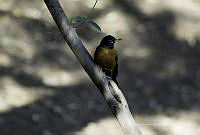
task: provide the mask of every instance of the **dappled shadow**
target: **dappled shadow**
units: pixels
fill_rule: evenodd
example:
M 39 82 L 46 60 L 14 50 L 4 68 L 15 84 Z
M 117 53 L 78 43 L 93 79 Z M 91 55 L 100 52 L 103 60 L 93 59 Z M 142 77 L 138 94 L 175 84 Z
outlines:
M 111 116 L 111 114 L 103 101 L 103 100 L 98 92 L 94 91 L 95 87 L 94 86 L 89 86 L 85 84 L 80 84 L 75 86 L 69 87 L 57 88 L 53 88 L 58 90 L 58 93 L 51 97 L 45 97 L 38 101 L 26 106 L 19 108 L 12 109 L 11 111 L 0 114 L 0 121 L 1 133 L 2 135 L 21 134 L 45 134 L 45 132 L 49 132 L 52 134 L 68 134 L 72 135 L 74 131 L 78 130 L 89 122 L 98 120 L 106 116 L 104 115 Z M 96 116 L 91 118 L 91 115 Z M 90 93 L 90 95 L 87 94 Z
M 2 67 L 4 66 L 0 67 L 0 77 L 9 76 L 11 76 L 14 80 L 15 78 L 16 82 L 24 86 L 28 87 L 32 87 L 41 86 L 39 87 L 45 86 L 41 79 L 38 77 L 32 74 L 29 74 L 25 72 L 21 69 L 17 69 L 16 67 Z
M 151 56 L 140 62 L 139 60 L 132 58 L 123 58 L 122 65 L 131 65 L 127 63 L 131 61 L 136 65 L 140 64 L 142 71 L 134 70 L 134 65 L 130 66 L 123 67 L 122 72 L 128 72 L 129 76 L 124 80 L 124 84 L 130 86 L 130 82 L 134 82 L 136 87 L 133 86 L 133 91 L 135 91 L 132 95 L 134 99 L 129 96 L 129 102 L 134 101 L 136 107 L 135 109 L 138 113 L 153 112 L 168 111 L 175 110 L 173 111 L 182 110 L 193 110 L 200 109 L 198 104 L 199 104 L 198 90 L 199 88 L 199 76 L 198 76 L 200 67 L 199 58 L 200 55 L 199 42 L 192 46 L 186 41 L 178 39 L 169 31 L 174 24 L 176 19 L 174 14 L 170 11 L 163 11 L 152 16 L 148 16 L 141 12 L 136 6 L 132 0 L 130 5 L 128 1 L 120 0 L 114 0 L 114 4 L 118 6 L 120 10 L 121 10 L 129 16 L 138 21 L 141 26 L 143 27 L 143 31 L 133 29 L 132 33 L 137 33 L 139 38 L 143 42 L 142 46 L 144 46 L 152 51 Z M 177 68 L 172 70 L 176 70 L 170 73 L 170 66 L 174 66 L 171 68 Z M 127 95 L 129 93 L 131 91 L 127 91 Z M 129 29 L 132 29 L 131 24 Z
M 72 53 L 69 49 L 66 49 L 64 41 L 57 28 L 56 25 L 45 24 L 44 20 L 40 20 L 26 17 L 19 17 L 8 11 L 0 11 L 0 16 L 7 16 L 16 21 L 30 39 L 29 39 L 32 44 L 28 44 L 28 46 L 32 46 L 34 54 L 31 58 L 27 59 L 25 55 L 23 59 L 20 55 L 21 53 L 19 48 L 12 45 L 16 51 L 14 53 L 6 47 L 2 46 L 0 52 L 8 57 L 12 64 L 0 66 L 0 78 L 9 77 L 13 79 L 22 89 L 30 88 L 36 91 L 45 90 L 47 93 L 50 92 L 56 93 L 52 96 L 46 96 L 30 104 L 18 108 L 14 108 L 6 112 L 0 113 L 0 119 L 1 135 L 18 134 L 22 135 L 29 134 L 39 134 L 44 135 L 49 133 L 54 134 L 73 134 L 74 131 L 78 131 L 88 123 L 92 121 L 96 121 L 106 116 L 111 116 L 111 113 L 100 95 L 91 81 L 87 82 L 83 81 L 82 83 L 74 85 L 58 86 L 52 86 L 45 83 L 41 75 L 35 74 L 35 69 L 39 69 L 43 67 L 57 68 L 60 70 L 64 70 L 67 72 L 75 72 L 82 69 Z M 96 36 L 91 34 L 90 38 Z M 83 33 L 84 36 L 88 36 L 87 35 Z M 83 37 L 87 40 L 89 38 Z M 4 87 L 5 84 L 0 87 Z M 96 117 L 91 117 L 92 115 Z
M 66 49 L 64 41 L 55 24 L 48 24 L 44 20 L 25 17 L 19 17 L 14 15 L 8 11 L 0 11 L 0 17 L 4 16 L 8 16 L 17 22 L 22 28 L 27 35 L 34 46 L 35 52 L 30 60 L 18 57 L 19 51 L 17 55 L 1 51 L 14 62 L 8 66 L 0 66 L 0 77 L 8 76 L 15 80 L 20 85 L 26 88 L 41 89 L 49 91 L 53 91 L 54 95 L 50 96 L 45 96 L 31 104 L 21 107 L 12 109 L 6 112 L 0 113 L 0 126 L 2 135 L 7 135 L 18 134 L 22 135 L 33 134 L 39 134 L 48 135 L 49 131 L 52 134 L 68 134 L 73 135 L 74 132 L 79 130 L 84 127 L 90 122 L 99 120 L 108 116 L 112 116 L 109 110 L 97 89 L 91 81 L 81 81 L 76 84 L 61 86 L 52 86 L 44 83 L 42 78 L 31 71 L 42 67 L 55 68 L 67 72 L 76 72 L 80 70 L 84 72 L 69 49 Z M 194 46 L 190 46 L 187 41 L 178 39 L 168 30 L 175 24 L 176 17 L 172 11 L 165 11 L 149 16 L 142 13 L 136 4 L 130 4 L 126 1 L 118 0 L 113 0 L 113 4 L 118 10 L 123 12 L 132 19 L 138 21 L 143 30 L 136 29 L 129 23 L 130 30 L 133 34 L 137 34 L 142 46 L 151 50 L 151 54 L 148 58 L 142 59 L 124 56 L 120 57 L 120 69 L 119 78 L 120 84 L 131 108 L 132 112 L 142 115 L 154 115 L 164 113 L 169 114 L 174 111 L 191 110 L 199 110 L 199 85 L 200 79 L 199 74 L 200 64 L 198 59 L 200 55 L 199 41 Z M 97 37 L 102 34 L 83 26 L 84 27 L 77 30 L 81 38 L 86 41 L 91 42 Z M 109 6 L 103 9 L 95 11 L 92 17 L 94 19 L 103 16 L 111 10 Z M 164 134 L 161 130 L 155 129 L 157 133 Z M 130 34 L 128 38 L 133 38 Z M 27 70 L 27 66 L 32 67 Z

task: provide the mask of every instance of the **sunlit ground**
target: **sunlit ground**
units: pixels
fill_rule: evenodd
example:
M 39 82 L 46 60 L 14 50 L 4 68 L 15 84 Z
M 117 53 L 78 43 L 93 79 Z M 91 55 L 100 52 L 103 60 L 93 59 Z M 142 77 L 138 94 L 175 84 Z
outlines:
M 138 1 L 130 0 L 100 0 L 90 18 L 100 25 L 102 32 L 99 32 L 87 25 L 83 25 L 76 30 L 89 52 L 93 54 L 96 47 L 103 36 L 110 34 L 123 39 L 115 45 L 119 55 L 119 75 L 118 79 L 121 87 L 127 99 L 129 105 L 141 130 L 144 135 L 200 135 L 200 90 L 200 64 L 199 60 L 200 56 L 200 0 L 183 0 L 179 1 L 169 0 L 142 0 Z M 28 0 L 0 0 L 0 109 L 0 123 L 1 135 L 41 135 L 112 135 L 122 135 L 123 133 L 117 122 L 114 118 L 98 90 L 81 67 L 71 51 L 64 42 L 43 1 Z M 69 18 L 76 16 L 87 16 L 94 4 L 94 0 L 60 0 Z

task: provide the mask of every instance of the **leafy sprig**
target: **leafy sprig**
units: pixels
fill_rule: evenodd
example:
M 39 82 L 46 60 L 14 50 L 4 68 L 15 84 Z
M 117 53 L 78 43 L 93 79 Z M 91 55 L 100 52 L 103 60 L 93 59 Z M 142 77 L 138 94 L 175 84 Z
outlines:
M 71 24 L 77 28 L 78 27 L 85 23 L 86 24 L 87 24 L 93 27 L 99 31 L 101 31 L 101 29 L 99 25 L 95 22 L 89 19 L 91 14 L 92 14 L 93 11 L 98 1 L 99 0 L 96 0 L 88 16 L 87 17 L 83 16 L 77 16 L 72 18 L 71 20 Z

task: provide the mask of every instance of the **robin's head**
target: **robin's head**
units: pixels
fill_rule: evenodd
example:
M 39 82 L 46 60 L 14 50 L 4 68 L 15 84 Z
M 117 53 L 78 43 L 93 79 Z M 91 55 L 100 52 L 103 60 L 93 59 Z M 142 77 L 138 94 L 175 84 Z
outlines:
M 113 48 L 116 40 L 116 38 L 110 35 L 105 36 L 102 40 L 101 39 L 100 46 L 101 46 L 109 48 Z

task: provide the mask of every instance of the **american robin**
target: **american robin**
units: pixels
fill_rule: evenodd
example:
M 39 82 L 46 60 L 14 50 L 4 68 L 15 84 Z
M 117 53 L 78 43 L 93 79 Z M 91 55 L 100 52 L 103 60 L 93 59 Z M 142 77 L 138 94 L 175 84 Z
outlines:
M 117 79 L 118 69 L 118 61 L 117 52 L 114 48 L 115 41 L 121 39 L 116 39 L 116 38 L 110 35 L 106 35 L 101 41 L 100 44 L 96 49 L 95 53 L 94 54 L 94 59 L 96 64 L 102 68 L 102 70 L 108 77 L 112 78 L 113 81 L 118 85 Z

